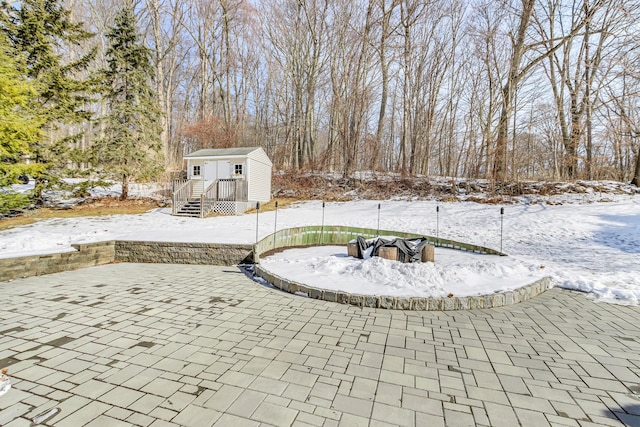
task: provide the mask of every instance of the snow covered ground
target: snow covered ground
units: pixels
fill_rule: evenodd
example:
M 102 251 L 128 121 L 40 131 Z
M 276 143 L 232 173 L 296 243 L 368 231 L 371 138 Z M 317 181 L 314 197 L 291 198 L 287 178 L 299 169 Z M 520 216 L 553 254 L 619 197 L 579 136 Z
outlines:
M 331 248 L 313 253 L 306 251 L 293 252 L 293 261 L 278 261 L 278 257 L 266 260 L 273 272 L 320 277 L 327 283 L 342 283 L 348 292 L 351 287 L 373 286 L 372 293 L 391 295 L 447 295 L 470 295 L 479 291 L 509 289 L 545 276 L 551 276 L 556 286 L 584 291 L 599 301 L 638 305 L 640 301 L 640 196 L 588 193 L 536 199 L 521 199 L 520 203 L 504 206 L 502 250 L 510 255 L 506 258 L 462 254 L 450 255 L 442 250 L 436 251 L 436 264 L 429 266 L 402 266 L 382 260 L 357 261 L 348 259 Z M 159 208 L 144 214 L 45 220 L 26 226 L 0 232 L 0 258 L 73 250 L 69 244 L 117 239 L 235 243 L 253 243 L 256 238 L 256 214 L 233 217 L 215 217 L 204 219 L 172 217 L 169 209 Z M 377 228 L 378 208 L 380 202 L 380 228 L 432 235 L 500 249 L 500 206 L 469 202 L 405 201 L 361 201 L 325 204 L 324 223 L 328 225 L 344 225 Z M 323 217 L 321 200 L 295 204 L 279 211 L 275 225 L 275 212 L 262 212 L 257 220 L 260 239 L 278 229 L 306 225 L 320 225 Z M 436 231 L 436 209 L 439 205 L 438 226 Z

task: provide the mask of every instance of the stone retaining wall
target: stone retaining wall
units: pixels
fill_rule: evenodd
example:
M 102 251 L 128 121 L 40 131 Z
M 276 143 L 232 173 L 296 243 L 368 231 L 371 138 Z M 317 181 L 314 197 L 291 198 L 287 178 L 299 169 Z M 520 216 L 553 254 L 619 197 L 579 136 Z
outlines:
M 122 241 L 106 241 L 95 243 L 70 245 L 76 250 L 69 252 L 0 259 L 0 282 L 20 278 L 43 275 L 116 262 L 147 263 L 162 263 L 216 265 L 228 266 L 252 262 L 253 245 L 168 242 Z
M 282 278 L 268 271 L 256 263 L 255 268 L 256 275 L 262 278 L 277 288 L 290 293 L 317 299 L 363 307 L 388 309 L 441 311 L 494 308 L 526 301 L 546 291 L 551 285 L 551 277 L 546 277 L 528 285 L 512 291 L 475 296 L 443 298 L 400 297 L 352 294 L 345 292 L 316 288 Z
M 114 241 L 106 241 L 102 242 L 85 244 L 75 244 L 71 245 L 75 251 L 42 255 L 29 256 L 13 258 L 0 259 L 0 281 L 6 281 L 18 278 L 35 276 L 60 272 L 104 264 L 110 263 L 114 261 L 115 254 Z
M 253 262 L 253 245 L 229 244 L 199 243 L 167 242 L 132 241 L 115 241 L 115 260 L 119 262 L 142 263 L 165 263 L 211 265 L 219 265 L 228 266 Z

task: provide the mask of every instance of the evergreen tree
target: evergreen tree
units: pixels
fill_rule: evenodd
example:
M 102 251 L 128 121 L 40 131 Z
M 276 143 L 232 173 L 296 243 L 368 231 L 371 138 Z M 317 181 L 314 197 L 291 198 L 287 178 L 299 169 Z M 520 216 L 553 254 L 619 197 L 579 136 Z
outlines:
M 38 90 L 37 99 L 42 120 L 40 138 L 30 140 L 30 149 L 35 160 L 45 166 L 40 184 L 55 182 L 62 170 L 66 167 L 71 154 L 70 143 L 75 141 L 81 135 L 72 135 L 57 139 L 53 139 L 54 131 L 62 126 L 80 123 L 89 119 L 92 115 L 88 109 L 95 91 L 95 82 L 87 76 L 86 70 L 95 57 L 95 49 L 72 60 L 68 60 L 72 51 L 78 53 L 82 44 L 93 36 L 84 30 L 82 23 L 75 23 L 70 20 L 70 12 L 60 4 L 61 0 L 24 0 L 14 3 L 0 2 L 0 28 L 6 36 L 13 51 L 23 56 L 25 61 L 25 72 L 29 79 L 35 82 Z
M 33 105 L 37 92 L 34 84 L 25 78 L 23 65 L 20 61 L 20 56 L 11 50 L 4 34 L 0 33 L 0 214 L 5 214 L 8 210 L 19 208 L 29 203 L 29 199 L 26 195 L 13 192 L 9 186 L 16 183 L 21 176 L 39 176 L 42 172 L 42 166 L 35 164 L 25 164 L 26 156 L 30 154 L 30 142 L 40 140 L 40 129 L 44 118 L 39 115 Z
M 115 18 L 114 25 L 107 34 L 109 46 L 107 50 L 107 67 L 103 74 L 103 82 L 105 86 L 105 98 L 108 104 L 109 112 L 105 118 L 106 124 L 106 134 L 94 144 L 92 162 L 108 176 L 121 180 L 122 186 L 121 198 L 125 200 L 128 196 L 129 183 L 135 179 L 147 179 L 154 178 L 162 171 L 159 113 L 152 87 L 153 68 L 150 61 L 151 51 L 143 44 L 137 31 L 133 6 L 128 2 Z

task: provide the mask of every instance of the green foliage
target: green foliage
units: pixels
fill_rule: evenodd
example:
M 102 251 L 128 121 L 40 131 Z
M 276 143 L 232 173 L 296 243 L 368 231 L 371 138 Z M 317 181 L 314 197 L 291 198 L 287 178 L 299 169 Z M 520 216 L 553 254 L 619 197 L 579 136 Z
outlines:
M 0 188 L 4 188 L 20 182 L 18 177 L 25 176 L 36 178 L 41 178 L 46 179 L 45 165 L 39 164 L 13 163 L 4 161 L 0 163 Z
M 132 7 L 128 4 L 116 16 L 113 27 L 107 34 L 109 45 L 107 52 L 107 68 L 103 71 L 104 92 L 109 108 L 109 114 L 105 117 L 106 127 L 106 135 L 95 143 L 93 149 L 92 163 L 101 168 L 105 175 L 122 180 L 123 192 L 122 197 L 126 199 L 128 183 L 135 179 L 152 179 L 162 170 L 159 113 L 152 87 L 152 78 L 154 71 L 150 61 L 150 50 L 143 44 L 137 31 Z
M 37 94 L 36 86 L 21 73 L 25 66 L 21 61 L 21 56 L 12 50 L 4 34 L 0 32 L 0 193 L 0 215 L 25 206 L 30 203 L 29 194 L 18 194 L 11 191 L 10 186 L 19 182 L 19 176 L 40 176 L 44 170 L 44 165 L 30 164 L 25 163 L 26 156 L 30 154 L 30 142 L 40 140 L 43 119 L 34 106 L 34 101 Z
M 39 100 L 49 125 L 56 122 L 69 123 L 80 121 L 90 117 L 90 112 L 85 109 L 91 99 L 90 95 L 94 92 L 94 81 L 80 76 L 95 58 L 95 48 L 71 61 L 65 62 L 62 57 L 68 57 L 70 49 L 79 47 L 93 35 L 84 30 L 82 23 L 73 23 L 70 18 L 70 12 L 63 7 L 58 0 L 24 0 L 19 3 L 19 7 L 8 5 L 3 6 L 5 30 L 14 49 L 25 55 L 27 75 L 39 83 Z
M 33 101 L 37 93 L 34 84 L 22 77 L 18 69 L 20 65 L 6 42 L 6 38 L 0 33 L 0 159 L 7 159 L 16 160 L 28 151 L 30 142 L 39 139 L 41 122 L 40 117 L 36 116 L 32 107 Z
M 31 204 L 31 199 L 29 195 L 11 192 L 12 193 L 0 193 L 0 215 L 4 215 L 12 211 L 19 210 L 23 209 Z
M 103 188 L 111 187 L 112 183 L 107 181 L 101 180 L 88 180 L 74 183 L 61 182 L 58 186 L 60 189 L 71 192 L 74 197 L 86 197 L 90 196 L 90 191 L 98 187 Z
M 60 0 L 23 0 L 19 2 L 0 2 L 0 31 L 3 35 L 3 46 L 8 45 L 11 51 L 22 58 L 24 63 L 19 69 L 20 74 L 32 82 L 31 100 L 37 110 L 40 121 L 37 129 L 32 129 L 28 132 L 23 131 L 21 152 L 30 152 L 31 158 L 40 163 L 40 176 L 36 176 L 39 189 L 54 181 L 69 159 L 69 143 L 74 141 L 79 135 L 73 135 L 57 140 L 50 141 L 55 131 L 60 125 L 80 123 L 90 118 L 91 114 L 88 108 L 96 92 L 95 80 L 88 77 L 87 69 L 95 56 L 95 49 L 90 49 L 87 53 L 79 54 L 92 35 L 83 29 L 83 24 L 72 22 L 69 10 L 65 9 Z

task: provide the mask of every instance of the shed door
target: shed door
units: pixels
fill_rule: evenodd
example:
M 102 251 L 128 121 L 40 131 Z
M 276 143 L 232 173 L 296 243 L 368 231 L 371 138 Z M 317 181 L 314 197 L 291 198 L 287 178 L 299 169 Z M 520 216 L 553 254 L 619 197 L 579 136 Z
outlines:
M 218 161 L 217 164 L 217 174 L 216 178 L 219 179 L 230 179 L 231 177 L 231 165 L 230 161 Z
M 219 161 L 211 160 L 204 162 L 204 170 L 202 173 L 204 180 L 204 189 L 206 189 L 217 180 L 224 179 L 231 179 L 231 165 L 230 161 Z M 216 195 L 220 198 L 224 198 L 229 196 L 229 185 L 228 182 L 225 186 L 224 184 L 218 186 L 218 190 L 221 194 Z
M 204 170 L 203 174 L 204 182 L 204 190 L 215 181 L 217 173 L 217 162 L 213 161 L 204 161 Z

